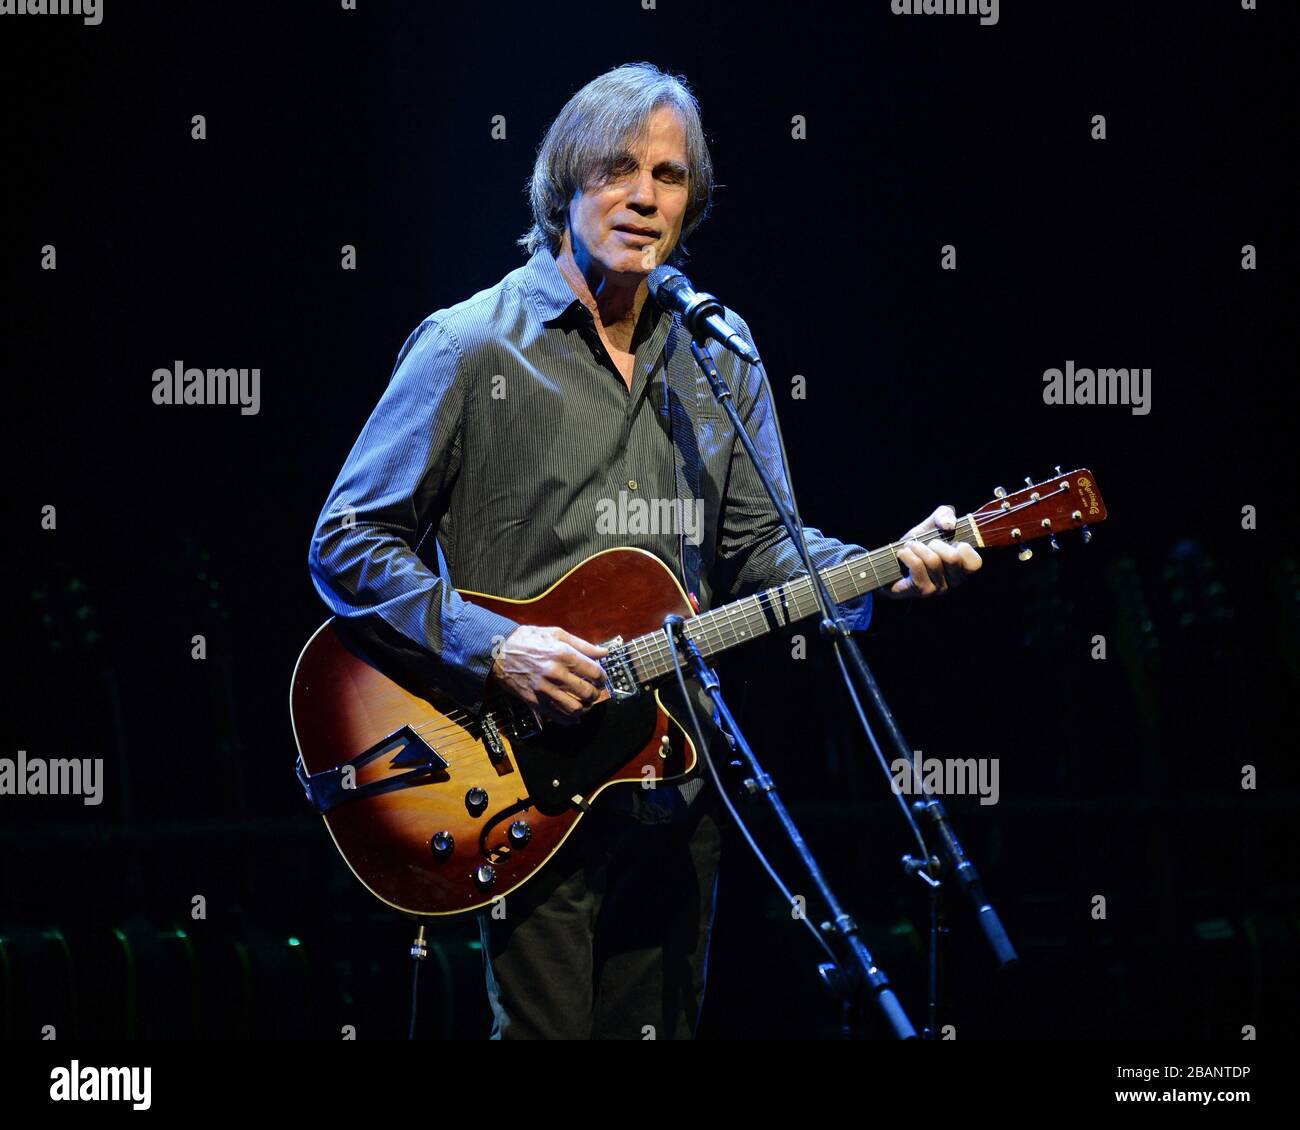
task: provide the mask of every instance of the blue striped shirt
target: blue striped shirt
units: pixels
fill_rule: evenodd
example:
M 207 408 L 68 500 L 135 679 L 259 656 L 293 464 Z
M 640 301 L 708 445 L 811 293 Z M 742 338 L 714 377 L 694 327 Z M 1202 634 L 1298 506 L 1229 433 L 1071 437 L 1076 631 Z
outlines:
M 635 376 L 630 390 L 600 342 L 592 315 L 543 248 L 493 286 L 424 319 L 404 344 L 389 383 L 352 449 L 320 514 L 310 548 L 310 575 L 333 614 L 371 627 L 436 687 L 473 712 L 481 708 L 496 645 L 519 624 L 460 596 L 457 587 L 521 600 L 534 597 L 591 554 L 625 544 L 659 555 L 705 610 L 805 572 L 745 452 L 693 360 L 681 320 L 646 301 L 635 336 Z M 769 402 L 758 370 L 718 347 L 711 347 L 741 416 L 788 499 Z M 615 511 L 633 500 L 696 502 L 703 516 L 701 538 L 662 522 L 609 529 L 598 517 Z M 806 529 L 810 553 L 819 568 L 866 551 Z M 851 627 L 865 629 L 872 611 L 869 595 L 841 607 Z M 744 320 L 729 310 L 725 316 L 752 341 Z

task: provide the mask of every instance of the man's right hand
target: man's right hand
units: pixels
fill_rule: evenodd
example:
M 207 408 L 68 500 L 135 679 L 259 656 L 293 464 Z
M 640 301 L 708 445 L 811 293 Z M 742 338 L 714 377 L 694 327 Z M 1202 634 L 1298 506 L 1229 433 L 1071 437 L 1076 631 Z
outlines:
M 608 649 L 590 643 L 560 628 L 521 625 L 507 637 L 497 654 L 491 673 L 498 683 L 543 715 L 567 724 L 575 724 L 588 709 L 606 698 L 603 669 L 594 661 L 607 656 Z

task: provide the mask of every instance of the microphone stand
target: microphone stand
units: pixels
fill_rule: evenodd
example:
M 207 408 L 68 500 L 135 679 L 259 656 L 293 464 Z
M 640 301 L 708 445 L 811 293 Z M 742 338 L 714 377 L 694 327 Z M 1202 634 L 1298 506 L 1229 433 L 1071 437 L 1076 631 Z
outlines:
M 883 771 L 889 776 L 888 766 L 859 699 L 853 676 L 872 704 L 898 757 L 911 766 L 914 757 L 862 653 L 840 617 L 832 613 L 830 597 L 809 553 L 797 513 L 792 514 L 779 493 L 732 401 L 732 394 L 709 353 L 692 331 L 691 351 L 720 405 L 724 408 L 791 539 L 803 559 L 821 615 L 820 632 L 831 643 L 849 694 Z M 922 863 L 908 855 L 903 858 L 904 871 L 925 881 L 930 891 L 929 1023 L 924 1036 L 937 1039 L 938 979 L 938 948 L 941 916 L 939 902 L 945 866 L 976 909 L 977 919 L 1001 969 L 1015 964 L 1019 959 L 996 912 L 984 896 L 978 874 L 961 847 L 941 801 L 929 793 L 911 807 L 925 818 L 936 834 L 943 857 L 932 852 L 905 801 L 899 796 L 902 812 L 919 845 Z M 778 817 L 835 916 L 834 924 L 844 936 L 858 965 L 857 974 L 871 986 L 875 967 L 864 964 L 865 946 L 860 951 L 856 925 L 838 906 L 783 807 L 777 807 Z M 793 485 L 774 401 L 768 385 L 775 427 L 793 505 Z M 771 778 L 761 773 L 746 742 L 739 743 L 757 772 L 754 779 L 765 794 L 772 797 Z M 733 724 L 714 679 L 711 694 L 729 725 Z M 698 670 L 708 668 L 691 656 Z
M 853 977 L 833 964 L 819 966 L 819 973 L 827 986 L 841 994 L 846 1017 L 856 1015 L 861 990 L 869 991 L 882 1011 L 895 1036 L 900 1039 L 915 1039 L 917 1034 L 891 987 L 885 974 L 876 963 L 859 935 L 856 922 L 843 910 L 777 792 L 774 780 L 764 771 L 722 696 L 717 676 L 704 659 L 695 642 L 685 634 L 683 617 L 671 615 L 664 620 L 676 666 L 679 647 L 684 652 L 702 688 L 712 699 L 725 727 L 724 731 L 749 764 L 750 775 L 744 783 L 748 792 L 762 795 L 780 823 L 832 916 L 831 922 L 823 923 L 821 930 L 841 935 L 856 967 Z M 687 691 L 682 683 L 682 692 L 702 755 L 716 781 L 717 773 L 710 757 Z M 726 797 L 718 781 L 720 794 Z M 678 664 L 679 683 L 682 670 Z

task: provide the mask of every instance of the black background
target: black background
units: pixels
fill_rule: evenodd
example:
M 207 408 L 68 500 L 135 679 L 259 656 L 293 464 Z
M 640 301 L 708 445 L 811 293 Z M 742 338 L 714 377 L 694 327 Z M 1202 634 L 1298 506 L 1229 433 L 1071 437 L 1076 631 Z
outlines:
M 1300 995 L 1294 850 L 1297 561 L 1289 492 L 1294 482 L 1294 30 L 1279 4 L 1003 3 L 996 27 L 972 17 L 893 17 L 888 5 L 514 4 L 148 3 L 107 0 L 102 27 L 51 17 L 0 18 L 10 275 L 5 367 L 17 488 L 8 492 L 12 693 L 4 755 L 105 757 L 106 802 L 5 797 L 0 831 L 0 934 L 5 940 L 3 1035 L 216 1036 L 389 1036 L 405 1031 L 408 927 L 353 880 L 295 785 L 286 693 L 295 656 L 324 613 L 307 577 L 307 544 L 320 506 L 412 327 L 522 263 L 523 185 L 542 131 L 577 87 L 616 64 L 645 58 L 690 80 L 700 100 L 720 184 L 713 213 L 691 241 L 691 277 L 745 315 L 773 377 L 805 521 L 845 540 L 882 545 L 946 501 L 963 512 L 1055 465 L 1092 467 L 1112 515 L 1091 543 L 1021 563 L 1002 551 L 956 596 L 909 606 L 881 600 L 864 645 L 912 745 L 932 757 L 1000 757 L 1001 802 L 948 804 L 1026 962 L 1018 980 L 1000 983 L 968 913 L 954 908 L 945 1018 L 962 1038 L 1229 1038 L 1286 1024 Z M 803 663 L 770 640 L 722 663 L 724 685 L 836 886 L 918 1022 L 923 1018 L 925 900 L 895 863 L 909 845 L 818 644 Z M 738 842 L 724 867 L 703 1034 L 717 1038 L 834 1036 L 837 1010 L 816 986 L 817 954 Z M 479 954 L 464 923 L 434 930 L 441 960 L 422 981 L 423 1034 L 485 1035 Z M 1065 365 L 1152 368 L 1152 411 L 1043 404 L 1041 373 Z M 261 409 L 155 406 L 151 373 L 178 360 L 198 367 L 260 367 Z M 795 373 L 807 378 L 806 400 L 782 395 Z M 359 270 L 340 270 L 342 245 L 356 245 Z M 207 141 L 191 140 L 191 115 L 207 115 Z M 194 633 L 208 637 L 208 660 L 189 658 Z M 940 270 L 942 245 L 956 245 L 958 270 Z M 43 245 L 57 246 L 58 270 L 39 269 Z M 1245 243 L 1258 247 L 1258 270 L 1240 269 Z M 790 139 L 794 114 L 807 116 L 807 141 Z M 57 506 L 57 531 L 39 528 L 44 505 Z M 1107 116 L 1107 140 L 1090 137 L 1094 113 Z

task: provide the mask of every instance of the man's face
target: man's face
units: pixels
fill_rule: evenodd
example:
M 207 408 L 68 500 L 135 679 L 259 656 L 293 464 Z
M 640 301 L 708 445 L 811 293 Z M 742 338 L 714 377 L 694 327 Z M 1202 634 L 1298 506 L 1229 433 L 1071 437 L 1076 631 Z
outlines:
M 652 113 L 645 141 L 631 144 L 607 180 L 576 193 L 569 205 L 569 234 L 577 261 L 593 260 L 603 275 L 645 275 L 668 259 L 678 240 L 688 202 L 688 168 L 685 131 L 675 111 L 661 106 Z

